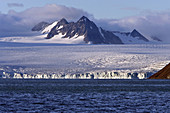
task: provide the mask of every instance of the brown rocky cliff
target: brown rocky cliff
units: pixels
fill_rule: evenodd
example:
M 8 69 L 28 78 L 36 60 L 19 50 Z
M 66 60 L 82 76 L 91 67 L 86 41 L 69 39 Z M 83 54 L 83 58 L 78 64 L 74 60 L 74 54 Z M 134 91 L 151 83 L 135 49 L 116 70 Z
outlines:
M 162 69 L 147 79 L 170 79 L 170 63 L 167 65 Z

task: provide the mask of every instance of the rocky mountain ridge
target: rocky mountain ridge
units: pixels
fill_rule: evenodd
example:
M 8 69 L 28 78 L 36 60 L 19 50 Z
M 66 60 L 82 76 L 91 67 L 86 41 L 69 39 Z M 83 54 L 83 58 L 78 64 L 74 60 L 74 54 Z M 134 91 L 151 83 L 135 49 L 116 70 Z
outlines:
M 49 40 L 52 39 L 56 38 L 65 39 L 78 40 L 82 40 L 82 42 L 84 42 L 87 44 L 117 44 L 136 43 L 147 43 L 150 41 L 135 29 L 131 32 L 126 33 L 120 32 L 109 31 L 102 29 L 104 28 L 99 27 L 92 21 L 87 18 L 88 17 L 83 16 L 76 22 L 69 22 L 65 19 L 64 18 L 51 24 L 49 24 L 45 22 L 37 24 L 32 30 L 33 31 L 42 31 L 42 33 L 47 33 L 47 35 L 45 38 Z M 41 28 L 43 29 L 40 29 Z M 81 36 L 81 39 L 80 38 Z

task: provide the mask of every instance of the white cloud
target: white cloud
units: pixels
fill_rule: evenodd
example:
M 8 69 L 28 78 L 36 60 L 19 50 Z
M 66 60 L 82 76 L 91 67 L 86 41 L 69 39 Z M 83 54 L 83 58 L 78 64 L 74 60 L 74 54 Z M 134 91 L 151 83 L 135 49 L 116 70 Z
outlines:
M 43 7 L 34 7 L 26 10 L 22 12 L 16 12 L 12 10 L 7 13 L 9 14 L 4 14 L 0 13 L 0 36 L 9 35 L 19 35 L 27 33 L 29 33 L 32 27 L 36 24 L 42 21 L 52 22 L 56 20 L 58 20 L 64 17 L 65 18 L 70 21 L 77 21 L 82 15 L 89 17 L 94 20 L 97 25 L 103 27 L 104 29 L 116 31 L 120 30 L 121 31 L 131 31 L 134 29 L 136 29 L 146 36 L 156 36 L 162 40 L 170 43 L 170 37 L 169 39 L 170 34 L 169 29 L 170 31 L 170 11 L 164 12 L 150 12 L 146 14 L 140 14 L 144 16 L 136 16 L 119 19 L 99 19 L 101 20 L 94 19 L 92 15 L 80 9 L 58 5 L 52 4 L 51 5 L 47 5 Z
M 65 18 L 69 20 L 76 20 L 80 18 L 80 17 L 84 15 L 88 17 L 93 17 L 90 14 L 80 9 L 78 9 L 70 7 L 63 6 L 59 5 L 51 4 L 52 5 L 47 5 L 43 7 L 34 7 L 26 10 L 22 12 L 15 12 L 14 10 L 10 10 L 8 13 L 9 14 L 4 14 L 0 13 L 0 35 L 8 34 L 9 36 L 9 32 L 12 35 L 18 33 L 16 34 L 21 34 L 28 33 L 34 25 L 42 21 L 52 22 L 56 20 L 58 20 L 62 18 Z
M 26 10 L 23 12 L 18 13 L 13 11 L 14 12 L 9 12 L 9 16 L 10 15 L 17 17 L 22 18 L 21 24 L 22 23 L 29 24 L 36 23 L 42 21 L 53 21 L 63 18 L 63 17 L 68 19 L 69 20 L 75 20 L 79 18 L 84 15 L 87 16 L 91 16 L 88 13 L 82 10 L 74 8 L 58 5 L 52 4 L 51 5 L 47 5 L 43 7 L 37 7 L 31 8 L 27 10 Z
M 147 14 L 143 16 L 137 16 L 125 18 L 119 19 L 102 20 L 98 20 L 98 22 L 97 23 L 102 26 L 106 29 L 116 31 L 120 30 L 123 31 L 133 31 L 131 30 L 136 29 L 138 30 L 146 36 L 150 37 L 151 36 L 155 36 L 159 38 L 165 42 L 169 42 L 170 44 L 170 37 L 169 39 L 170 33 L 170 11 L 166 11 L 168 12 L 162 12 L 156 13 L 158 12 L 152 12 Z

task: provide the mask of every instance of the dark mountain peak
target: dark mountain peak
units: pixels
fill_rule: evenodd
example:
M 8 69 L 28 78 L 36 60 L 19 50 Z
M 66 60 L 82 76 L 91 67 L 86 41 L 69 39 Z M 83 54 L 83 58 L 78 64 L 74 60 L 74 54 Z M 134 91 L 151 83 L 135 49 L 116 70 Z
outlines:
M 115 36 L 112 32 L 106 31 L 103 29 L 99 30 L 99 29 L 94 22 L 89 20 L 87 17 L 83 16 L 75 23 L 73 22 L 68 23 L 68 25 L 64 18 L 62 21 L 59 21 L 56 26 L 52 28 L 52 29 L 47 36 L 47 39 L 54 38 L 52 37 L 59 34 L 60 33 L 64 35 L 60 38 L 65 38 L 72 39 L 79 38 L 79 36 L 84 36 L 83 40 L 85 43 L 102 44 L 122 44 L 121 39 L 120 41 L 119 37 Z M 63 25 L 60 29 L 55 29 L 58 28 L 62 25 Z M 65 23 L 64 26 L 63 24 L 64 23 Z M 60 24 L 61 22 L 62 24 Z
M 147 42 L 150 41 L 146 38 L 140 33 L 135 29 L 129 34 L 133 37 L 137 37 L 141 40 L 143 40 Z
M 85 16 L 83 16 L 78 20 L 84 20 L 89 19 Z
M 74 24 L 77 24 L 77 27 L 84 28 L 84 30 L 91 31 L 97 31 L 98 29 L 98 28 L 95 23 L 87 18 L 88 17 L 83 16 Z
M 138 32 L 135 28 L 132 32 Z
M 36 25 L 32 28 L 32 31 L 41 31 L 42 30 L 49 25 L 49 23 L 42 21 L 44 22 L 41 22 Z
M 80 22 L 90 22 L 90 21 L 87 17 L 83 16 L 77 21 Z
M 135 37 L 141 35 L 135 28 L 131 33 L 131 36 Z
M 68 24 L 67 20 L 64 18 L 62 18 L 58 23 L 62 25 Z

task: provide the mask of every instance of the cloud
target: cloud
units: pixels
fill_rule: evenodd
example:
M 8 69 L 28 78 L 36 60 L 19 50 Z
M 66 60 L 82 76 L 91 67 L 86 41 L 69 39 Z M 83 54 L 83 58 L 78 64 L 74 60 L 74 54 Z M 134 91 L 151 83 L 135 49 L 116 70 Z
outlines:
M 63 18 L 63 17 L 68 19 L 69 20 L 76 20 L 82 16 L 84 15 L 87 16 L 91 16 L 90 14 L 82 10 L 70 7 L 63 6 L 59 5 L 51 4 L 52 5 L 47 5 L 43 7 L 37 7 L 31 8 L 22 12 L 18 13 L 13 11 L 9 12 L 9 15 L 21 18 L 22 19 L 21 23 L 29 24 L 36 23 L 42 21 L 53 21 Z
M 24 5 L 20 3 L 8 3 L 8 5 L 7 3 L 8 7 L 24 7 Z
M 12 35 L 16 34 L 21 35 L 29 32 L 34 25 L 42 21 L 52 22 L 58 20 L 62 18 L 66 18 L 67 20 L 72 21 L 76 20 L 82 16 L 84 15 L 88 17 L 93 17 L 92 15 L 80 9 L 72 8 L 73 7 L 68 7 L 60 5 L 50 4 L 52 5 L 47 5 L 43 7 L 34 7 L 26 10 L 22 12 L 17 12 L 13 10 L 11 10 L 7 13 L 9 14 L 4 14 L 0 13 L 0 36 Z
M 165 42 L 166 42 L 170 43 L 170 37 L 169 39 L 170 34 L 169 29 L 170 31 L 170 11 L 165 11 L 167 12 L 151 12 L 143 14 L 143 16 L 135 16 L 119 19 L 107 19 L 99 20 L 97 21 L 98 25 L 99 25 L 105 28 L 106 29 L 114 31 L 133 31 L 131 30 L 136 29 L 138 30 L 143 34 L 148 37 L 154 36 L 159 38 Z
M 96 19 L 90 14 L 80 9 L 73 8 L 60 5 L 50 4 L 52 5 L 47 5 L 43 7 L 34 7 L 26 10 L 22 12 L 17 12 L 12 10 L 7 13 L 9 14 L 4 14 L 0 12 L 0 36 L 8 36 L 21 35 L 25 35 L 30 33 L 32 27 L 36 24 L 42 21 L 52 22 L 60 19 L 64 17 L 65 18 L 69 21 L 77 21 L 82 15 L 86 16 L 93 20 L 99 27 L 103 27 L 105 29 L 115 31 L 131 31 L 134 29 L 136 29 L 146 36 L 151 37 L 149 36 L 154 36 L 159 38 L 165 42 L 169 42 L 170 44 L 170 37 L 169 39 L 170 34 L 169 29 L 170 31 L 170 11 L 162 12 L 154 12 L 148 11 L 143 13 L 142 12 L 140 16 L 135 16 L 119 19 Z

